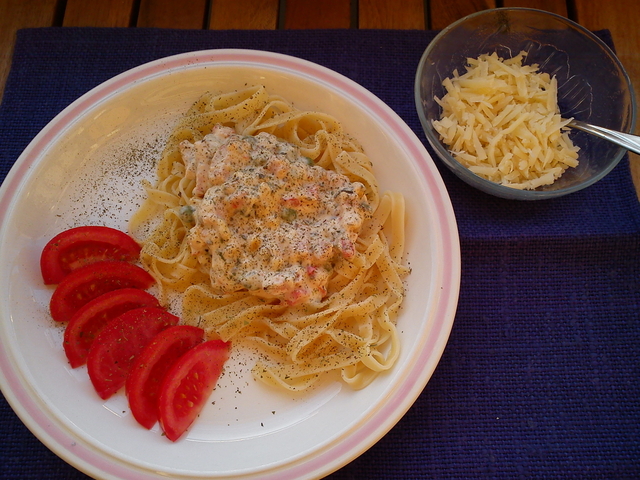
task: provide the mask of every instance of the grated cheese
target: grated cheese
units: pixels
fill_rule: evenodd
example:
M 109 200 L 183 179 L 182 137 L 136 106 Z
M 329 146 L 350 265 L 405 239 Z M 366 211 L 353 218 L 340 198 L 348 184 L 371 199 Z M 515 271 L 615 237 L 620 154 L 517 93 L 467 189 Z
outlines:
M 568 168 L 578 166 L 578 147 L 574 145 L 569 137 L 567 125 L 572 119 L 562 119 L 557 102 L 557 79 L 546 73 L 538 72 L 538 65 L 522 65 L 526 52 L 520 52 L 517 56 L 504 60 L 494 52 L 490 55 L 485 54 L 476 59 L 469 58 L 466 74 L 460 75 L 455 70 L 452 78 L 446 78 L 443 83 L 447 93 L 440 99 L 435 97 L 436 102 L 442 107 L 441 119 L 432 121 L 434 127 L 455 158 L 474 173 L 491 181 L 519 189 L 532 189 L 553 183 Z

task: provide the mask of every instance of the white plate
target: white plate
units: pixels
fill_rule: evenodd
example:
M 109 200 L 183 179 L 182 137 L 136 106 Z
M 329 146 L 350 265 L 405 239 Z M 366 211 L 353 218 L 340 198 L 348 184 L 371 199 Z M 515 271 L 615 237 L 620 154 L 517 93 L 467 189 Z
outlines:
M 278 478 L 317 478 L 329 474 L 360 455 L 392 428 L 417 398 L 434 371 L 449 336 L 457 304 L 460 276 L 460 254 L 456 223 L 449 197 L 439 174 L 422 143 L 389 107 L 353 81 L 321 66 L 288 56 L 250 50 L 213 50 L 178 55 L 146 64 L 124 73 L 91 90 L 59 114 L 27 147 L 0 188 L 0 380 L 3 394 L 28 428 L 55 453 L 85 473 L 99 478 Z M 122 392 L 105 403 L 94 393 L 84 367 L 73 371 L 68 367 L 61 344 L 62 329 L 51 322 L 47 308 L 52 289 L 42 286 L 38 261 L 41 248 L 54 234 L 75 225 L 104 224 L 125 230 L 129 216 L 142 199 L 141 178 L 153 178 L 153 161 L 175 119 L 204 91 L 228 91 L 253 84 L 265 84 L 270 92 L 284 96 L 301 108 L 318 110 L 335 116 L 362 144 L 372 160 L 382 188 L 403 192 L 407 203 L 407 250 L 412 273 L 407 280 L 408 294 L 398 323 L 403 349 L 396 367 L 359 392 L 332 381 L 302 395 L 285 394 L 252 381 L 245 359 L 233 358 L 206 408 L 186 437 L 173 444 L 163 437 L 157 426 L 149 432 L 135 423 Z

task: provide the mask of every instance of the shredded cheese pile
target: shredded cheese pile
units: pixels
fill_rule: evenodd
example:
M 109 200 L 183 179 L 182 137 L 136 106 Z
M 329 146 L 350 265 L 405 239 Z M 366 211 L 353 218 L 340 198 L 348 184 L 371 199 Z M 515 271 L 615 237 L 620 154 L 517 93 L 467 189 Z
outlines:
M 441 119 L 433 122 L 433 126 L 456 159 L 476 174 L 491 181 L 518 189 L 534 189 L 540 186 L 551 184 L 564 173 L 567 168 L 578 166 L 578 147 L 573 145 L 566 126 L 571 119 L 561 119 L 557 102 L 557 80 L 546 73 L 538 72 L 538 65 L 522 65 L 526 52 L 521 52 L 513 58 L 504 60 L 494 52 L 490 55 L 485 54 L 476 59 L 468 59 L 467 73 L 460 75 L 455 70 L 452 78 L 444 79 L 443 84 L 447 92 L 442 99 L 434 98 L 442 108 Z

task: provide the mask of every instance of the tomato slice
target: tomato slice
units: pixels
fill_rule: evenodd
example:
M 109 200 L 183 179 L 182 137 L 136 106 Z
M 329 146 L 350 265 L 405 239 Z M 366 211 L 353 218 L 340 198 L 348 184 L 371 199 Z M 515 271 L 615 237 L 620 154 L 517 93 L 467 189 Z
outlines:
M 40 262 L 42 276 L 45 284 L 57 284 L 70 272 L 85 265 L 107 260 L 133 262 L 138 259 L 141 248 L 136 241 L 124 232 L 106 226 L 83 226 L 70 229 L 60 233 L 50 240 L 44 248 L 41 255 Z
M 181 357 L 166 374 L 161 386 L 158 404 L 158 414 L 160 423 L 167 437 L 172 441 L 178 440 L 191 425 L 204 406 L 215 387 L 230 352 L 230 342 L 224 342 L 220 340 L 210 340 L 194 347 Z
M 125 389 L 133 416 L 141 425 L 148 429 L 152 428 L 158 419 L 158 397 L 161 383 L 169 369 L 175 364 L 177 360 L 189 350 L 204 341 L 204 330 L 198 327 L 185 325 L 180 325 L 168 328 L 157 335 L 138 357 L 126 381 Z
M 84 266 L 75 270 L 64 278 L 55 290 L 50 301 L 50 312 L 55 321 L 67 321 L 84 305 L 103 294 L 121 288 L 134 288 L 145 289 L 150 287 L 155 281 L 150 274 L 138 266 L 125 262 L 116 262 L 106 261 Z
M 71 318 L 65 330 L 63 345 L 68 360 L 72 368 L 76 368 L 86 363 L 90 347 L 100 330 L 113 319 L 129 310 L 144 307 L 160 307 L 158 300 L 148 292 L 135 288 L 124 288 L 105 293 L 81 307 Z
M 125 385 L 127 377 L 138 355 L 152 341 L 155 336 L 163 330 L 178 323 L 180 319 L 162 308 L 144 307 L 128 311 L 109 322 L 100 332 L 91 346 L 87 360 L 88 374 L 96 391 L 102 399 L 107 399 Z

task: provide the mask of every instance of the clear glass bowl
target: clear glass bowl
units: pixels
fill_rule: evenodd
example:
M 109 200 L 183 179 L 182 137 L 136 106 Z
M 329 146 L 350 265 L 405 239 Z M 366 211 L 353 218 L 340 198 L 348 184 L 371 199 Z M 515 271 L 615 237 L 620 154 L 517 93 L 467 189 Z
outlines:
M 523 50 L 528 52 L 524 64 L 538 63 L 541 71 L 556 76 L 558 81 L 558 99 L 561 115 L 615 130 L 630 133 L 635 128 L 636 114 L 636 103 L 629 77 L 620 62 L 608 46 L 596 36 L 579 25 L 563 17 L 540 10 L 521 8 L 498 8 L 483 11 L 470 15 L 454 23 L 438 34 L 425 50 L 418 67 L 415 80 L 415 99 L 417 111 L 428 141 L 442 161 L 465 182 L 487 193 L 508 199 L 531 200 L 553 198 L 575 192 L 595 183 L 609 173 L 627 151 L 607 141 L 577 130 L 571 130 L 571 140 L 580 147 L 579 166 L 567 169 L 555 183 L 532 190 L 519 190 L 487 180 L 473 173 L 455 159 L 432 126 L 432 121 L 440 118 L 441 109 L 433 97 L 442 98 L 445 92 L 441 81 L 452 76 L 455 69 L 462 74 L 466 71 L 467 58 L 495 52 L 504 58 L 510 58 Z

